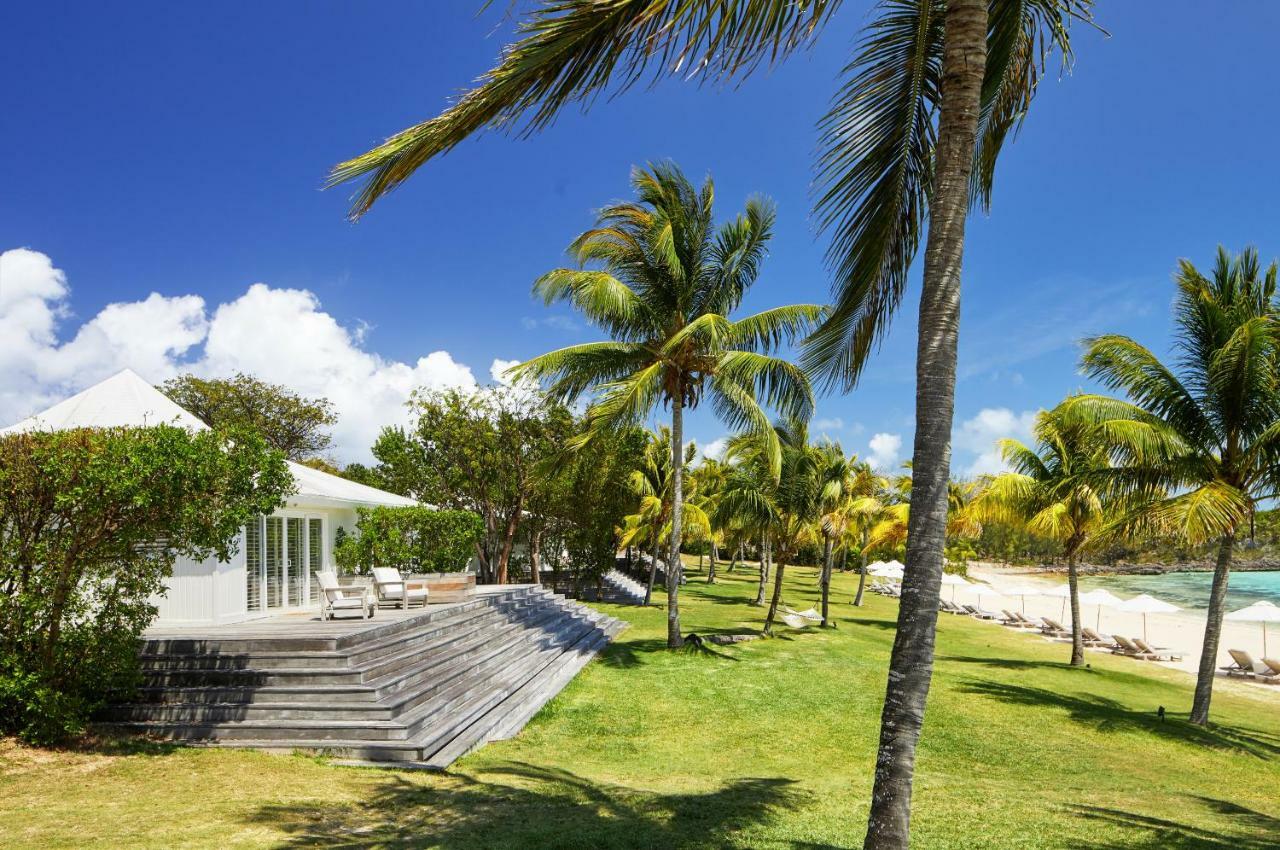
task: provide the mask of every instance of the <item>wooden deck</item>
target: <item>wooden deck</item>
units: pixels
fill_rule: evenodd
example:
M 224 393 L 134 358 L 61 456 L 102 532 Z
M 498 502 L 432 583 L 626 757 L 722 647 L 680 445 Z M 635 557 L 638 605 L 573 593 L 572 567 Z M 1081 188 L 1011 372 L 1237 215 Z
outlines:
M 321 620 L 319 609 L 297 610 L 240 622 L 217 625 L 163 625 L 146 629 L 141 637 L 145 641 L 178 639 L 195 640 L 257 640 L 309 638 L 343 638 L 382 628 L 390 624 L 430 615 L 434 618 L 442 613 L 468 605 L 469 601 L 528 587 L 532 585 L 490 585 L 476 588 L 474 595 L 463 601 L 436 603 L 404 609 L 392 607 L 379 607 L 372 618 L 344 616 L 331 620 Z

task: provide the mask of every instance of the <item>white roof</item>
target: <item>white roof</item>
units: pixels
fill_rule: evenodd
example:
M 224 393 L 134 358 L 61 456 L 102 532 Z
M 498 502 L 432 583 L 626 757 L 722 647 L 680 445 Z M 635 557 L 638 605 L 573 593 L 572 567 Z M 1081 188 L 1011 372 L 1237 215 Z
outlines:
M 197 417 L 178 405 L 133 371 L 125 370 L 43 411 L 1 430 L 0 434 L 80 428 L 144 427 L 168 424 L 194 431 L 208 430 L 208 426 Z M 318 506 L 345 507 L 371 505 L 410 506 L 419 504 L 412 499 L 377 489 L 290 461 L 288 465 L 295 481 L 296 492 L 287 499 L 289 506 Z
M 194 431 L 207 430 L 207 426 L 198 418 L 179 406 L 130 369 L 125 370 L 37 414 L 1 430 L 0 434 L 34 431 L 52 431 L 76 428 L 142 427 L 168 424 Z

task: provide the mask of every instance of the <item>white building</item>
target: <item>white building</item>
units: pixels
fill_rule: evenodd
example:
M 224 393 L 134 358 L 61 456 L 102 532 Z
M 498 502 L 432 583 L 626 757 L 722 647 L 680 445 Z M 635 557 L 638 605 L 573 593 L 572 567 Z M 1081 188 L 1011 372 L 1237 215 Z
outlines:
M 417 505 L 416 501 L 345 479 L 289 461 L 296 488 L 284 508 L 247 526 L 241 533 L 236 553 L 225 563 L 212 558 L 202 562 L 181 558 L 176 562 L 165 593 L 152 601 L 158 608 L 157 625 L 191 625 L 229 623 L 317 606 L 318 588 L 312 574 L 316 570 L 333 568 L 332 549 L 337 528 L 353 531 L 358 507 Z M 124 371 L 46 410 L 5 429 L 1 433 L 93 427 L 137 427 L 166 424 L 202 431 L 208 427 L 129 369 Z

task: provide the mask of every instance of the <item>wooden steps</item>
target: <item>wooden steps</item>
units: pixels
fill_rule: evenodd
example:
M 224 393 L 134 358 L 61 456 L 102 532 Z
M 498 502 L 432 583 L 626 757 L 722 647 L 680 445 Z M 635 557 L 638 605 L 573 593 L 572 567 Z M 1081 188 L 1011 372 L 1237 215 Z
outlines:
M 248 747 L 272 751 L 311 751 L 368 762 L 412 762 L 439 769 L 489 740 L 511 737 L 627 624 L 537 586 L 486 594 L 469 602 L 338 635 L 248 635 L 223 639 L 166 637 L 145 642 L 141 653 L 145 680 L 135 702 L 109 707 L 106 720 L 115 725 L 169 739 L 215 746 Z

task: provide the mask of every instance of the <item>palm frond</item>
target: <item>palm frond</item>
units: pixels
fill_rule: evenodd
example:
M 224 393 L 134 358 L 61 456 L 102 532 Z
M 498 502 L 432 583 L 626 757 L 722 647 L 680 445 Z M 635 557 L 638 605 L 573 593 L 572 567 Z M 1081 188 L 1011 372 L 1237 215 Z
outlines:
M 733 324 L 734 347 L 768 353 L 807 335 L 826 313 L 822 305 L 806 304 L 796 304 L 769 309 L 737 320 Z
M 356 219 L 428 161 L 487 129 L 502 128 L 528 135 L 549 125 L 563 107 L 578 102 L 590 104 L 603 91 L 623 92 L 652 72 L 654 77 L 682 72 L 712 80 L 745 75 L 763 62 L 775 62 L 809 42 L 839 4 L 838 0 L 805 1 L 751 0 L 727 6 L 719 0 L 692 0 L 676 3 L 660 0 L 553 0 L 538 7 L 519 25 L 520 38 L 473 88 L 439 116 L 402 131 L 370 151 L 334 166 L 327 186 L 365 179 L 353 199 L 351 216 Z
M 853 387 L 872 349 L 882 338 L 906 288 L 907 271 L 915 255 L 924 226 L 932 182 L 932 159 L 936 138 L 934 116 L 940 97 L 942 42 L 945 3 L 940 0 L 886 0 L 844 74 L 846 78 L 819 127 L 821 139 L 817 165 L 815 215 L 820 231 L 834 231 L 826 257 L 834 275 L 832 311 L 805 344 L 805 367 L 831 384 Z

